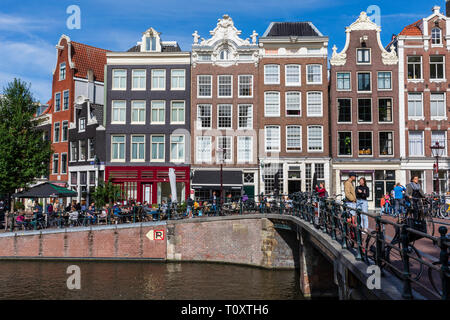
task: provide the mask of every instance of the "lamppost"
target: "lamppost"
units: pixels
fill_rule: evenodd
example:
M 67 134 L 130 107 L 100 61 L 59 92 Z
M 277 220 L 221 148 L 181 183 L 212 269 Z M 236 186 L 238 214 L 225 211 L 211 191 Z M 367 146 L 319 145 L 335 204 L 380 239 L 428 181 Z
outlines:
M 219 157 L 220 167 L 220 186 L 221 190 L 220 201 L 220 205 L 222 208 L 224 200 L 223 187 L 223 170 L 224 154 L 225 150 L 222 148 L 218 148 L 217 151 Z
M 433 164 L 434 172 L 435 183 L 434 190 L 435 192 L 439 193 L 439 157 L 441 157 L 444 151 L 445 147 L 446 146 L 441 146 L 437 140 L 434 145 L 430 146 L 431 152 L 432 152 L 432 156 L 436 159 L 434 166 Z

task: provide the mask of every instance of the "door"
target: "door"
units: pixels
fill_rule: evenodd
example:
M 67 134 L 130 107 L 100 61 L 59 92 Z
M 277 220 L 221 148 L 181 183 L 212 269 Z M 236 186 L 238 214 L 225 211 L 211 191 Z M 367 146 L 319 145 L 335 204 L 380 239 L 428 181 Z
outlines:
M 244 191 L 246 195 L 247 195 L 249 199 L 253 199 L 255 195 L 255 187 L 253 186 L 244 186 Z
M 395 181 L 386 181 L 386 187 L 385 191 L 390 193 L 394 188 L 395 186 Z
M 148 202 L 149 205 L 152 205 L 152 184 L 142 184 L 142 189 L 143 187 L 142 194 L 142 202 Z
M 376 181 L 375 184 L 375 206 L 376 208 L 380 208 L 380 201 L 383 196 L 384 196 L 385 192 L 385 182 L 383 181 Z

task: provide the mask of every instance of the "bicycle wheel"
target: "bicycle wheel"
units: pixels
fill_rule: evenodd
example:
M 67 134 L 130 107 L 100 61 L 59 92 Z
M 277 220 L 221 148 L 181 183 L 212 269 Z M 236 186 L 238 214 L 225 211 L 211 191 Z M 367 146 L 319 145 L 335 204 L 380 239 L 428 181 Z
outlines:
M 390 264 L 389 268 L 396 277 L 401 278 L 403 269 L 403 253 L 396 250 L 392 250 L 392 247 L 388 246 L 386 250 L 386 261 Z M 409 263 L 410 275 L 412 280 L 419 280 L 423 272 L 423 264 L 413 258 L 421 259 L 421 255 L 417 249 L 413 245 L 409 244 L 408 247 Z
M 434 237 L 435 229 L 433 218 L 431 215 L 427 215 L 426 217 L 427 233 L 428 234 Z
M 442 296 L 443 292 L 442 291 L 442 284 L 440 275 L 440 271 L 434 269 L 430 267 L 428 269 L 428 277 L 432 287 L 439 295 L 440 296 Z M 434 262 L 432 264 L 440 267 L 440 262 L 438 261 Z
M 377 233 L 376 231 L 372 231 L 367 237 L 365 243 L 365 249 L 363 255 L 364 260 L 368 263 L 376 263 L 376 240 Z M 385 264 L 385 262 L 381 260 L 381 268 L 384 268 Z M 382 244 L 381 252 L 385 251 L 384 250 L 384 244 Z

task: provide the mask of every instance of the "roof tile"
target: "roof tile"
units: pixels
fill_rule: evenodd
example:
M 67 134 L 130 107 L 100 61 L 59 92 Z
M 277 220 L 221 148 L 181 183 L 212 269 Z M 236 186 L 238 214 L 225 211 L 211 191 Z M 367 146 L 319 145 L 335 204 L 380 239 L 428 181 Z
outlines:
M 73 50 L 72 55 L 72 59 L 75 64 L 75 76 L 82 78 L 87 78 L 87 71 L 91 69 L 94 71 L 94 76 L 95 80 L 100 82 L 104 82 L 104 65 L 106 65 L 106 52 L 110 51 L 98 48 L 72 41 L 72 46 Z

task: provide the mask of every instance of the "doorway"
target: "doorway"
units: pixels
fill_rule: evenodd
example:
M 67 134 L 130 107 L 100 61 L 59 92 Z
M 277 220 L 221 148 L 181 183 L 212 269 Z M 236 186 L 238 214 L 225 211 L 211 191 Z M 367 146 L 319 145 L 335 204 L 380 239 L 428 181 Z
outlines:
M 146 202 L 151 205 L 153 204 L 152 201 L 152 184 L 150 183 L 146 183 L 142 184 L 142 197 L 143 203 Z

